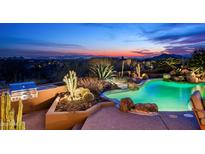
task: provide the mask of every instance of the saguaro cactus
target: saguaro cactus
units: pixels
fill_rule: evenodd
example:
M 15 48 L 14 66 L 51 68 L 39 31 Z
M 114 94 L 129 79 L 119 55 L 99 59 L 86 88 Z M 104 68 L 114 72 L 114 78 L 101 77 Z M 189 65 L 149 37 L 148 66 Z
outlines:
M 141 76 L 141 68 L 139 62 L 136 67 L 136 72 L 138 77 L 140 78 Z
M 19 102 L 17 118 L 17 122 L 15 124 L 15 114 L 14 109 L 11 108 L 11 100 L 9 94 L 2 93 L 1 98 L 1 130 L 20 130 L 25 129 L 25 122 L 22 121 L 22 117 L 23 105 L 21 99 Z
M 76 88 L 77 88 L 77 77 L 75 72 L 73 71 L 68 71 L 70 72 L 66 75 L 65 75 L 63 80 L 66 84 L 67 89 L 70 93 L 70 97 L 72 101 L 73 100 L 75 96 L 74 96 Z
M 4 117 L 5 114 L 5 99 L 4 101 L 5 97 L 3 92 L 1 98 L 1 130 L 5 129 L 4 128 L 5 115 Z
M 19 101 L 18 111 L 17 118 L 16 129 L 19 130 L 25 129 L 25 122 L 22 121 L 22 119 L 23 105 L 22 100 Z

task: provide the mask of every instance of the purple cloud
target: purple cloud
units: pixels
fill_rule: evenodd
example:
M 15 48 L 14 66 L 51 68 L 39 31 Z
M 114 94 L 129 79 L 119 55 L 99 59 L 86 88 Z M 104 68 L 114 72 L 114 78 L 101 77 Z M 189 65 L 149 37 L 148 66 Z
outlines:
M 130 52 L 144 55 L 144 57 L 158 55 L 159 53 L 160 52 L 156 52 L 146 49 L 142 49 L 144 50 L 138 50 L 130 51 Z
M 79 44 L 67 43 L 61 43 L 51 42 L 47 41 L 37 40 L 22 38 L 0 38 L 0 43 L 1 41 L 2 45 L 8 44 L 9 46 L 17 44 L 20 45 L 29 45 L 41 47 L 50 47 L 57 48 L 74 49 L 85 49 L 85 47 Z
M 164 47 L 167 48 L 163 51 L 161 51 L 167 53 L 172 54 L 176 54 L 185 55 L 192 54 L 195 49 L 198 48 L 204 48 L 205 46 L 205 44 L 201 44 L 197 46 L 193 45 L 188 45 L 174 46 L 168 46 Z
M 10 55 L 17 56 L 34 57 L 40 57 L 49 56 L 47 55 L 52 56 L 83 56 L 87 54 L 73 52 L 72 51 L 68 52 L 54 51 L 46 50 L 42 50 L 26 49 L 20 49 L 4 48 L 0 48 L 0 52 L 2 57 L 10 57 Z
M 201 34 L 196 35 L 184 38 L 185 39 L 178 41 L 170 43 L 172 44 L 195 44 L 196 42 L 196 44 L 205 42 L 205 33 L 201 33 Z

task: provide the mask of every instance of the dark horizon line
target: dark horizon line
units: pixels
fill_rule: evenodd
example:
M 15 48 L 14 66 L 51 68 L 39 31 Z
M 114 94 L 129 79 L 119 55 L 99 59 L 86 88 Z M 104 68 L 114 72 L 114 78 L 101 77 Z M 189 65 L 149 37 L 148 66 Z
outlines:
M 162 54 L 150 56 L 143 57 L 137 56 L 103 56 L 87 55 L 68 55 L 52 56 L 0 56 L 1 59 L 7 58 L 6 59 L 12 58 L 16 58 L 31 59 L 56 59 L 54 58 L 59 59 L 75 59 L 80 58 L 78 59 L 83 58 L 87 59 L 90 58 L 120 58 L 125 57 L 129 58 L 146 59 L 157 57 L 161 56 L 162 55 L 168 55 L 185 57 L 189 57 L 191 54 L 192 53 L 185 54 L 181 55 L 183 54 L 176 54 L 166 53 L 162 53 Z

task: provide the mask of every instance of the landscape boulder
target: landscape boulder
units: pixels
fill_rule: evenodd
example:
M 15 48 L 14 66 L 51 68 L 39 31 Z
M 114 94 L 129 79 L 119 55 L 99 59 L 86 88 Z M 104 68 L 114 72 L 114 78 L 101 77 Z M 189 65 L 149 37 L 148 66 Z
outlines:
M 138 90 L 139 88 L 139 86 L 134 82 L 129 82 L 127 83 L 128 89 L 133 90 Z
M 140 103 L 139 104 L 135 104 L 135 109 L 133 109 L 137 112 L 139 111 L 146 112 L 158 112 L 158 108 L 156 104 L 152 103 L 148 103 L 144 104 Z
M 130 98 L 125 98 L 121 99 L 119 107 L 120 111 L 125 112 L 131 111 L 130 110 L 135 108 L 135 106 L 133 102 Z
M 170 73 L 171 76 L 176 75 L 176 71 L 174 70 L 173 69 Z
M 184 81 L 185 79 L 185 77 L 183 76 L 178 76 L 179 80 L 180 81 Z
M 182 69 L 181 72 L 182 75 L 185 75 L 190 73 L 191 72 L 187 69 Z
M 198 83 L 199 80 L 198 79 L 194 73 L 190 73 L 186 75 L 186 80 L 189 82 L 194 83 Z

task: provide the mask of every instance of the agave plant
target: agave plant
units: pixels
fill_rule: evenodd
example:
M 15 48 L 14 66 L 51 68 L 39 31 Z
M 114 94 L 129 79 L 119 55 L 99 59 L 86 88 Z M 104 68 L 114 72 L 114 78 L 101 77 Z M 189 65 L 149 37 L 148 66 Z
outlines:
M 94 64 L 96 65 L 92 65 L 90 68 L 90 70 L 94 76 L 98 77 L 100 79 L 107 79 L 111 78 L 115 76 L 114 74 L 115 72 L 113 67 L 112 65 Z

